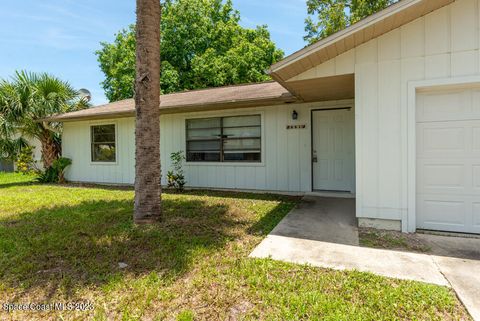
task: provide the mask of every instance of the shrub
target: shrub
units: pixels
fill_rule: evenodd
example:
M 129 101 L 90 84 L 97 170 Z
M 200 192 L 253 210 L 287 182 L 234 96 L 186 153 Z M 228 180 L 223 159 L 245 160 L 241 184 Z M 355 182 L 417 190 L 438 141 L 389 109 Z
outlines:
M 38 173 L 38 176 L 36 180 L 41 183 L 54 183 L 58 182 L 58 174 L 54 168 L 52 167 L 54 166 L 51 166 L 46 169 L 45 170 Z
M 44 171 L 39 174 L 37 181 L 43 183 L 61 183 L 59 184 L 65 183 L 64 172 L 67 167 L 72 163 L 71 159 L 63 157 L 60 157 L 54 161 L 52 165 Z
M 58 178 L 58 182 L 62 184 L 65 183 L 64 172 L 67 167 L 72 164 L 72 160 L 68 158 L 62 157 L 60 157 L 54 161 L 52 166 L 55 170 L 57 174 Z
M 39 171 L 36 167 L 33 155 L 34 147 L 30 146 L 26 146 L 21 149 L 21 150 L 16 160 L 16 163 L 17 171 L 24 174 L 31 174 Z
M 177 152 L 172 152 L 170 158 L 174 169 L 167 172 L 168 188 L 174 188 L 178 192 L 182 192 L 186 183 L 184 173 L 182 167 L 183 162 L 185 158 L 182 151 Z

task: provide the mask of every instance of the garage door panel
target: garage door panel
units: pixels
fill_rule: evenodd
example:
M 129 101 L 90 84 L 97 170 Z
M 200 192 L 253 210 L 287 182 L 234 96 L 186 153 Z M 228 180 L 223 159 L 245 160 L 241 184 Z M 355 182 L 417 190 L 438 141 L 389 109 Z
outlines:
M 419 94 L 417 102 L 417 124 L 416 128 L 417 146 L 416 184 L 417 192 L 417 228 L 470 233 L 480 233 L 480 89 L 469 88 L 462 91 L 457 89 L 453 91 L 424 93 Z
M 418 122 L 462 120 L 480 119 L 480 89 L 476 88 L 471 88 L 469 89 L 458 89 L 447 91 L 434 91 L 420 94 L 417 98 L 417 104 L 416 117 Z
M 460 200 L 454 200 L 440 197 L 436 198 L 431 198 L 427 197 L 427 198 L 421 201 L 421 207 L 425 212 L 424 220 L 424 224 L 433 224 L 450 225 L 465 226 L 465 218 L 464 214 L 466 209 L 466 205 L 464 201 Z
M 473 220 L 474 227 L 475 227 L 478 229 L 480 229 L 480 202 L 476 202 L 472 204 Z
M 458 195 L 458 197 L 445 196 L 439 195 L 419 194 L 417 197 L 417 211 L 422 213 L 421 219 L 417 216 L 417 222 L 418 228 L 434 230 L 471 233 L 480 233 L 480 203 L 471 197 Z
M 462 127 L 447 127 L 446 124 L 433 124 L 433 126 L 420 126 L 418 131 L 422 143 L 419 147 L 423 153 L 436 153 L 440 152 L 449 153 L 460 153 L 465 151 L 465 129 Z
M 462 164 L 425 164 L 422 166 L 423 176 L 423 180 L 425 189 L 435 189 L 460 190 L 460 192 L 465 192 L 465 174 L 464 176 L 465 166 Z
M 474 190 L 473 193 L 477 195 L 480 195 L 480 164 L 477 164 L 472 166 L 472 173 L 473 171 L 472 178 L 472 185 Z
M 420 96 L 417 101 L 417 120 L 420 121 L 449 120 L 458 119 L 458 114 L 462 115 L 468 112 L 465 101 L 469 99 L 468 95 L 463 91 L 454 90 L 452 91 L 426 93 Z
M 460 159 L 443 160 L 418 159 L 417 162 L 417 193 L 430 194 L 446 194 L 444 193 L 455 195 L 462 194 L 469 195 L 476 194 L 475 188 L 473 185 L 474 175 L 472 175 L 472 168 L 471 163 L 461 163 Z
M 472 148 L 475 153 L 480 153 L 480 126 L 476 127 L 475 127 L 471 130 L 473 130 L 472 137 Z

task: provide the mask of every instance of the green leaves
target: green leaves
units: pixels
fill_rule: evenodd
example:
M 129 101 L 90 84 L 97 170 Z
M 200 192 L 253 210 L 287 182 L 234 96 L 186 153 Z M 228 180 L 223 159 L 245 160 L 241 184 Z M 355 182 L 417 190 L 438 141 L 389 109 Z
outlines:
M 168 171 L 167 175 L 168 187 L 173 188 L 178 192 L 183 192 L 186 182 L 182 166 L 185 159 L 185 157 L 182 150 L 177 152 L 171 152 L 170 159 L 172 163 L 173 169 Z
M 270 35 L 266 26 L 261 26 L 254 29 L 247 29 L 239 26 L 240 14 L 234 9 L 230 0 L 224 3 L 220 0 L 171 0 L 164 3 L 161 26 L 161 58 L 162 62 L 161 75 L 161 92 L 165 94 L 178 91 L 243 83 L 264 81 L 270 78 L 265 72 L 268 67 L 282 58 L 283 54 L 270 39 Z M 114 43 L 102 43 L 102 49 L 96 52 L 100 66 L 105 75 L 102 85 L 109 100 L 113 101 L 133 97 L 135 73 L 135 34 L 134 25 L 117 33 Z
M 34 73 L 23 71 L 17 71 L 10 81 L 6 80 L 0 80 L 0 157 L 14 158 L 19 152 L 21 148 L 26 146 L 26 141 L 21 137 L 40 138 L 48 132 L 54 141 L 59 134 L 54 131 L 61 125 L 57 124 L 53 124 L 47 125 L 37 120 L 48 117 L 52 115 L 85 108 L 88 104 L 79 97 L 77 91 L 67 82 L 46 73 Z
M 63 157 L 59 157 L 59 158 L 55 160 L 51 166 L 43 171 L 38 173 L 36 181 L 42 183 L 58 183 L 62 184 L 65 183 L 64 174 L 65 169 L 72 164 L 72 160 L 68 158 Z
M 123 29 L 117 34 L 113 43 L 101 43 L 102 49 L 96 52 L 101 69 L 105 75 L 105 80 L 101 83 L 109 100 L 114 101 L 129 97 L 133 97 L 134 92 L 135 70 L 136 57 L 135 56 L 135 47 L 136 43 L 135 36 L 135 30 L 133 24 L 127 29 Z
M 307 0 L 307 9 L 309 17 L 305 21 L 305 28 L 306 34 L 303 39 L 311 44 L 351 25 L 368 16 L 377 12 L 399 0 Z

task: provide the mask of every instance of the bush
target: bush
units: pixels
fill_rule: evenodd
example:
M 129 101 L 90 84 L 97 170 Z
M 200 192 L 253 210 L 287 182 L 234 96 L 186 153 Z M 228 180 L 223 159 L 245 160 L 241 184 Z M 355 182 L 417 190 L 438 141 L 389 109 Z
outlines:
M 27 146 L 22 148 L 16 160 L 17 173 L 18 172 L 25 174 L 30 174 L 38 172 L 38 170 L 36 167 L 33 155 L 34 147 L 30 146 Z
M 56 170 L 51 166 L 49 167 L 43 171 L 39 172 L 36 180 L 41 183 L 54 183 L 58 182 L 58 174 Z
M 60 157 L 54 161 L 52 165 L 44 171 L 38 175 L 37 181 L 41 183 L 58 183 L 62 184 L 65 183 L 64 172 L 67 167 L 73 163 L 70 158 Z
M 57 172 L 58 182 L 62 184 L 65 183 L 64 172 L 67 167 L 72 164 L 72 160 L 68 158 L 62 157 L 60 157 L 54 161 L 52 166 L 55 170 Z
M 173 170 L 167 171 L 168 188 L 174 188 L 178 192 L 183 192 L 186 182 L 182 167 L 182 164 L 185 159 L 182 151 L 178 151 L 180 152 L 175 152 L 171 153 L 170 159 L 171 159 L 173 166 Z

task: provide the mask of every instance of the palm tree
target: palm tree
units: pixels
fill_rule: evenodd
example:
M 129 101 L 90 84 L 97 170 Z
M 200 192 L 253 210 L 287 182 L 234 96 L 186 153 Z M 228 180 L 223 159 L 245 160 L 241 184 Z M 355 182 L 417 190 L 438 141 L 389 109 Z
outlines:
M 79 93 L 68 83 L 46 73 L 29 73 L 22 71 L 15 74 L 11 81 L 0 80 L 0 153 L 10 158 L 14 157 L 26 143 L 23 138 L 35 138 L 41 142 L 43 167 L 48 169 L 61 153 L 60 135 L 61 124 L 39 121 L 55 114 L 78 110 L 86 107 L 88 103 L 79 97 Z
M 11 84 L 2 80 L 0 83 L 0 159 L 15 160 L 16 156 L 20 153 L 21 149 L 27 146 L 27 141 L 21 136 L 19 134 L 13 121 L 20 115 L 20 110 L 18 104 L 10 103 L 11 97 L 17 97 L 16 88 Z
M 135 167 L 135 188 L 134 221 L 138 223 L 152 223 L 161 219 L 161 192 L 160 169 L 160 112 L 159 108 L 160 102 L 160 34 L 161 6 L 159 0 L 137 0 L 136 49 L 136 70 L 135 93 L 136 118 L 135 139 L 136 148 L 135 153 L 136 158 Z

